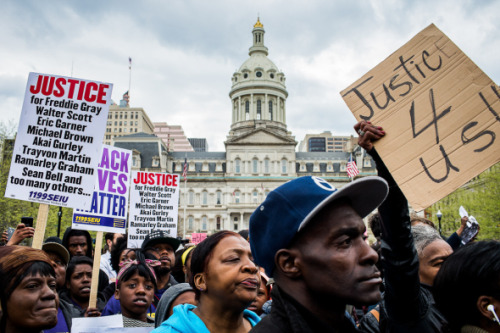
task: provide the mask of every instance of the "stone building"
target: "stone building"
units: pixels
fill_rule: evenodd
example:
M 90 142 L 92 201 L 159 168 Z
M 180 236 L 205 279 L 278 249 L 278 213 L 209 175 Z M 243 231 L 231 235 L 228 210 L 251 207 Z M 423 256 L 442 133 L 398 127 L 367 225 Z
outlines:
M 182 174 L 185 157 L 188 163 L 188 182 L 182 182 L 179 208 L 178 235 L 188 235 L 193 232 L 205 232 L 212 233 L 222 229 L 235 230 L 247 229 L 250 216 L 258 205 L 270 191 L 287 181 L 299 176 L 310 175 L 319 176 L 339 187 L 350 181 L 346 171 L 346 165 L 352 150 L 362 176 L 375 175 L 375 165 L 371 158 L 359 147 L 352 148 L 347 152 L 296 152 L 297 140 L 287 129 L 286 116 L 286 102 L 288 95 L 285 83 L 285 75 L 268 57 L 268 49 L 264 43 L 264 28 L 259 19 L 252 30 L 252 45 L 249 50 L 249 57 L 232 76 L 232 86 L 230 91 L 232 123 L 225 142 L 225 152 L 173 152 L 169 155 L 172 160 L 172 172 Z

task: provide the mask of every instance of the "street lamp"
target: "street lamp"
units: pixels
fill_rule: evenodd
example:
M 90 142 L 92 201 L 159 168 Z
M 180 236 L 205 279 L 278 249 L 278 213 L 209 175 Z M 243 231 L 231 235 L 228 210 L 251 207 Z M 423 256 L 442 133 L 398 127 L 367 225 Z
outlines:
M 439 234 L 442 236 L 441 222 L 442 214 L 440 210 L 438 210 L 437 214 L 436 212 L 437 219 L 438 217 L 439 229 Z

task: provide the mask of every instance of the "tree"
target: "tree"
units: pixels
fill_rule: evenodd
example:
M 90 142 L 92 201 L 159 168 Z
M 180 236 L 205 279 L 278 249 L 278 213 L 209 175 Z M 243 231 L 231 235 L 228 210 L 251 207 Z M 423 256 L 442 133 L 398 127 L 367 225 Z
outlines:
M 442 219 L 443 233 L 448 236 L 459 228 L 460 223 L 459 208 L 461 205 L 467 210 L 468 214 L 474 216 L 480 225 L 480 231 L 478 235 L 478 240 L 491 239 L 500 240 L 500 164 L 496 164 L 473 179 L 449 195 L 433 205 L 428 211 L 432 213 L 432 218 L 437 225 L 436 211 L 441 210 L 443 215 Z

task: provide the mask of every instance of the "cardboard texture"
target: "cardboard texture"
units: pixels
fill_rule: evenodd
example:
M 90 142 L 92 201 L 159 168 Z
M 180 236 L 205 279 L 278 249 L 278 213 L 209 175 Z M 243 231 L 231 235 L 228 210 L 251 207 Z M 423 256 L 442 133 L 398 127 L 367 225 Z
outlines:
M 377 150 L 415 211 L 423 210 L 452 192 L 500 160 L 500 88 L 478 67 L 444 34 L 435 25 L 431 24 L 390 56 L 350 86 L 341 92 L 343 99 L 358 121 L 366 120 L 384 128 L 386 136 L 375 144 Z

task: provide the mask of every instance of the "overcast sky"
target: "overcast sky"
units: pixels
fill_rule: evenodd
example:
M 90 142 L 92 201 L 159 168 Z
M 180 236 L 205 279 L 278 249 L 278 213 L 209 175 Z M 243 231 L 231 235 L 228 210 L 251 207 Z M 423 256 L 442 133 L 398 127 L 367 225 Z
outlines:
M 337 135 L 351 135 L 355 120 L 338 93 L 354 82 L 432 22 L 453 40 L 497 85 L 500 80 L 500 1 L 430 0 L 409 1 L 395 0 L 391 1 L 265 0 L 241 1 L 223 0 L 75 1 L 3 0 L 0 15 L 0 121 L 18 122 L 29 72 L 47 73 L 114 83 L 112 99 L 117 103 L 129 86 L 128 58 L 132 57 L 131 106 L 144 108 L 152 121 L 181 125 L 188 137 L 207 137 L 210 151 L 223 151 L 231 120 L 231 105 L 229 96 L 232 75 L 248 57 L 248 49 L 252 43 L 252 29 L 258 15 L 265 28 L 265 44 L 269 49 L 269 57 L 285 75 L 289 96 L 287 100 L 287 125 L 299 142 L 306 133 L 319 133 L 328 130 Z

